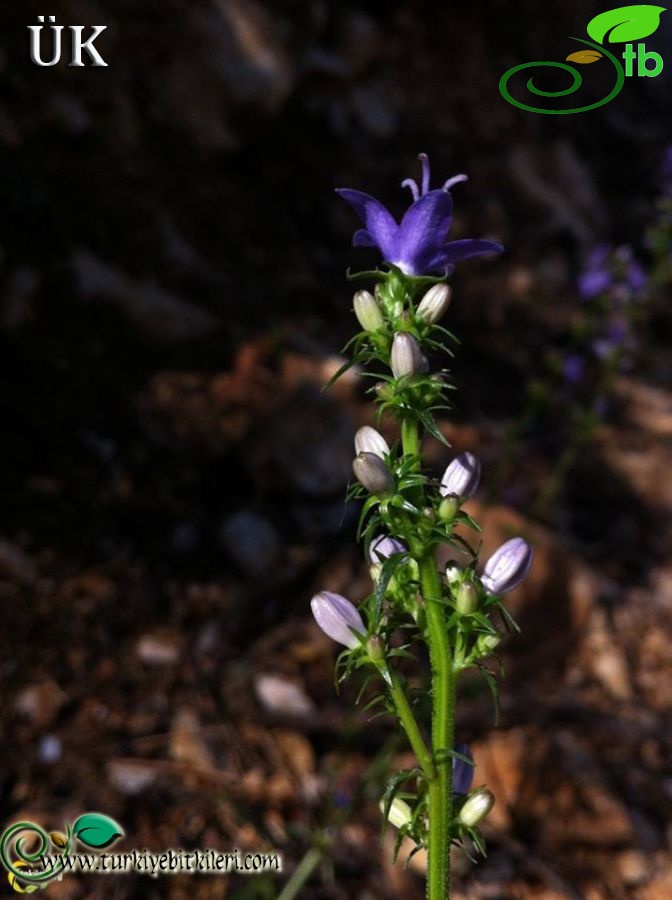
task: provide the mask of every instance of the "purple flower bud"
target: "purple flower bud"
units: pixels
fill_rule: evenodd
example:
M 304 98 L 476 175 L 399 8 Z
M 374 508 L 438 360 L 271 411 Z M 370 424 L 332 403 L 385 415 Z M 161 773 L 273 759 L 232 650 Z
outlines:
M 459 819 L 461 823 L 468 827 L 474 827 L 487 817 L 494 805 L 495 801 L 494 795 L 489 790 L 484 788 L 473 794 L 464 804 L 459 814 Z
M 372 452 L 364 452 L 359 454 L 353 462 L 353 470 L 356 477 L 365 488 L 376 496 L 384 496 L 393 492 L 395 486 L 393 476 L 381 458 Z
M 429 324 L 435 324 L 442 318 L 449 306 L 451 301 L 451 291 L 448 285 L 444 284 L 436 284 L 427 291 L 417 308 L 417 315 Z
M 440 491 L 443 496 L 457 496 L 468 500 L 477 490 L 480 482 L 481 472 L 481 464 L 478 458 L 469 452 L 464 452 L 456 457 L 447 467 L 442 477 Z
M 376 331 L 384 326 L 384 320 L 378 302 L 370 292 L 365 290 L 360 290 L 354 294 L 353 304 L 355 315 L 363 330 L 370 332 Z
M 335 641 L 351 649 L 359 646 L 359 641 L 353 631 L 363 635 L 367 632 L 358 610 L 352 603 L 339 594 L 323 590 L 311 599 L 311 607 L 314 618 L 322 631 Z
M 508 541 L 500 547 L 486 562 L 481 580 L 487 593 L 500 595 L 509 592 L 521 584 L 529 573 L 533 559 L 533 551 L 531 547 L 523 538 L 517 537 Z
M 470 764 L 461 759 L 454 757 L 452 762 L 453 770 L 453 793 L 460 794 L 468 794 L 474 777 L 474 769 L 473 756 L 469 748 L 466 744 L 461 743 L 455 746 L 455 751 L 471 760 Z
M 372 540 L 369 549 L 369 558 L 372 563 L 380 563 L 396 553 L 406 552 L 408 547 L 402 542 L 389 536 L 379 535 Z
M 357 454 L 368 452 L 374 454 L 382 459 L 390 453 L 390 448 L 387 442 L 381 434 L 375 429 L 369 426 L 364 426 L 357 431 L 355 438 L 355 450 Z
M 395 379 L 414 375 L 427 371 L 427 360 L 422 352 L 416 339 L 408 333 L 400 332 L 395 335 L 391 350 L 391 368 Z

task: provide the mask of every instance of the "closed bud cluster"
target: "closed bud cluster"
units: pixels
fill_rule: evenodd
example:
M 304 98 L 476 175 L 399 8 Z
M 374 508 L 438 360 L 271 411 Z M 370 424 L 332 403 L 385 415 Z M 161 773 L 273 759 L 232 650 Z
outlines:
M 369 291 L 363 290 L 355 292 L 353 303 L 354 311 L 357 319 L 363 330 L 369 332 L 375 331 L 383 327 L 384 321 L 382 313 L 377 300 Z
M 457 456 L 447 467 L 442 477 L 440 490 L 443 497 L 457 497 L 463 500 L 469 499 L 477 490 L 480 482 L 481 472 L 481 464 L 477 457 L 468 451 Z
M 384 661 L 384 646 L 381 640 L 377 635 L 373 635 L 367 642 L 367 650 L 370 658 L 374 664 L 378 664 Z
M 533 559 L 533 551 L 531 547 L 523 538 L 517 537 L 506 542 L 487 560 L 481 579 L 484 588 L 490 594 L 499 595 L 509 592 L 521 584 L 529 573 Z
M 483 634 L 478 639 L 476 645 L 476 653 L 479 658 L 490 655 L 502 642 L 502 637 L 498 634 Z
M 356 477 L 365 488 L 376 496 L 382 497 L 393 493 L 395 486 L 394 479 L 391 472 L 379 456 L 371 452 L 361 452 L 353 462 L 353 470 Z
M 405 332 L 395 334 L 392 345 L 390 366 L 396 379 L 421 374 L 427 371 L 428 363 L 416 339 L 411 335 Z
M 443 316 L 450 305 L 451 297 L 451 291 L 449 286 L 445 284 L 436 284 L 427 291 L 417 308 L 417 315 L 429 324 L 436 324 Z
M 446 567 L 446 579 L 449 585 L 456 585 L 463 579 L 463 571 L 456 564 L 452 563 Z
M 472 614 L 477 610 L 479 603 L 479 596 L 478 591 L 475 585 L 469 582 L 464 582 L 458 586 L 456 594 L 456 610 L 462 616 L 467 616 Z
M 375 389 L 376 395 L 380 400 L 388 402 L 394 399 L 395 393 L 393 386 L 387 382 L 381 382 L 376 383 Z
M 348 600 L 339 594 L 323 590 L 311 599 L 311 607 L 315 620 L 322 631 L 335 641 L 351 649 L 360 645 L 356 634 L 366 634 L 366 629 L 362 619 L 356 607 Z
M 441 520 L 446 523 L 452 522 L 460 508 L 459 497 L 452 495 L 443 499 L 438 508 L 438 515 Z
M 378 456 L 382 459 L 386 456 L 390 454 L 390 448 L 386 440 L 377 430 L 370 426 L 362 426 L 356 433 L 354 442 L 355 446 L 355 452 L 358 454 L 366 452 L 372 453 Z
M 488 789 L 484 788 L 477 791 L 469 797 L 462 807 L 459 814 L 459 820 L 463 825 L 473 828 L 486 818 L 494 806 L 495 800 L 494 795 Z

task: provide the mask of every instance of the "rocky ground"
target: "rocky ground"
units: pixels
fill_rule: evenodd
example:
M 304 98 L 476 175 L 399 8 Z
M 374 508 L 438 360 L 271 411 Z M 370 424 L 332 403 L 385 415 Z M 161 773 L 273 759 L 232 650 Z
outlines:
M 485 552 L 515 531 L 528 534 L 538 551 L 533 576 L 510 600 L 524 632 L 503 647 L 502 724 L 494 729 L 490 695 L 478 683 L 465 683 L 457 727 L 499 800 L 485 830 L 490 855 L 475 868 L 456 857 L 456 900 L 667 900 L 672 894 L 672 687 L 672 568 L 669 561 L 672 452 L 669 287 L 656 287 L 639 327 L 633 365 L 616 382 L 609 412 L 575 460 L 551 502 L 540 506 L 567 438 L 562 396 L 546 420 L 511 446 L 510 432 L 545 347 L 562 346 L 577 311 L 576 277 L 584 254 L 596 241 L 631 242 L 640 252 L 655 193 L 654 169 L 665 142 L 666 74 L 587 121 L 522 120 L 497 98 L 497 74 L 516 61 L 558 51 L 533 4 L 492 4 L 460 13 L 412 4 L 231 2 L 102 5 L 71 0 L 53 5 L 61 21 L 110 21 L 110 71 L 28 71 L 24 28 L 45 10 L 30 3 L 7 13 L 7 42 L 0 61 L 9 90 L 0 103 L 1 212 L 0 301 L 3 442 L 0 577 L 3 763 L 0 778 L 4 822 L 27 818 L 57 828 L 86 810 L 103 811 L 124 825 L 128 847 L 278 849 L 286 859 L 284 876 L 213 878 L 70 877 L 48 887 L 53 898 L 273 898 L 313 847 L 313 873 L 298 897 L 317 900 L 423 897 L 421 854 L 407 867 L 391 863 L 392 834 L 380 839 L 378 799 L 386 771 L 409 761 L 388 720 L 353 710 L 354 684 L 337 697 L 333 684 L 334 647 L 313 625 L 307 606 L 314 589 L 331 588 L 359 600 L 370 590 L 354 537 L 357 510 L 344 506 L 355 429 L 374 416 L 362 383 L 353 373 L 323 393 L 353 326 L 345 268 L 370 262 L 347 247 L 354 222 L 331 192 L 344 183 L 392 198 L 419 149 L 432 151 L 438 176 L 467 168 L 473 181 L 456 191 L 456 235 L 494 235 L 508 246 L 501 261 L 467 263 L 457 276 L 450 325 L 463 339 L 454 363 L 458 408 L 441 426 L 456 450 L 473 449 L 484 459 L 484 487 L 472 511 L 485 527 Z M 580 3 L 548 6 L 560 34 L 572 34 Z M 448 451 L 432 440 L 425 447 L 427 464 L 439 472 Z

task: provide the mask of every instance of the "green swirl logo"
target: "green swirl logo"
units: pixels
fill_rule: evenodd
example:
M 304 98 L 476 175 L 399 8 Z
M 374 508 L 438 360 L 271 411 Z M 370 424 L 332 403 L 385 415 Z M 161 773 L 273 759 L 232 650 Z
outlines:
M 0 861 L 7 872 L 10 885 L 18 893 L 31 893 L 46 886 L 49 882 L 61 875 L 65 867 L 65 858 L 71 854 L 76 841 L 91 849 L 99 850 L 108 846 L 125 833 L 113 819 L 98 813 L 88 813 L 79 817 L 72 826 L 65 822 L 65 833 L 55 831 L 49 832 L 34 822 L 19 822 L 7 827 L 0 839 Z
M 499 83 L 500 94 L 512 105 L 529 112 L 550 115 L 563 115 L 586 112 L 604 105 L 614 99 L 623 88 L 626 77 L 634 74 L 634 62 L 637 61 L 637 75 L 652 77 L 662 72 L 663 61 L 659 54 L 646 50 L 645 44 L 638 44 L 635 52 L 632 42 L 652 35 L 658 28 L 663 7 L 648 5 L 635 5 L 606 11 L 593 18 L 588 24 L 587 31 L 591 40 L 570 38 L 590 49 L 582 49 L 567 56 L 565 62 L 543 61 L 524 63 L 513 67 L 503 74 Z M 533 76 L 528 78 L 526 86 L 530 94 L 551 100 L 569 96 L 579 90 L 583 82 L 582 74 L 571 63 L 583 65 L 595 63 L 602 59 L 608 60 L 614 66 L 615 80 L 612 88 L 605 97 L 593 103 L 568 109 L 523 102 L 512 95 L 509 85 L 510 79 L 524 70 L 548 68 L 559 69 L 571 75 L 571 85 L 558 91 L 544 90 L 536 85 Z M 625 62 L 625 67 L 615 55 L 604 47 L 605 40 L 611 43 L 627 43 L 622 55 Z

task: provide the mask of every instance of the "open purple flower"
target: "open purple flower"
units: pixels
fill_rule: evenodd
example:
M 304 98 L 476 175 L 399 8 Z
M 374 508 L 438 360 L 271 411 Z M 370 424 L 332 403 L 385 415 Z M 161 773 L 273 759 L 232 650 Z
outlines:
M 352 245 L 377 247 L 387 262 L 398 267 L 407 275 L 416 276 L 439 272 L 451 273 L 455 262 L 484 254 L 503 251 L 501 245 L 492 241 L 467 239 L 446 242 L 452 219 L 452 200 L 450 189 L 456 183 L 466 180 L 466 176 L 458 175 L 446 181 L 441 189 L 429 190 L 430 174 L 429 160 L 426 154 L 420 154 L 422 169 L 421 187 L 412 179 L 406 179 L 401 185 L 410 188 L 414 201 L 398 224 L 390 212 L 380 201 L 360 191 L 345 188 L 336 190 L 353 207 L 366 227 L 355 232 Z

